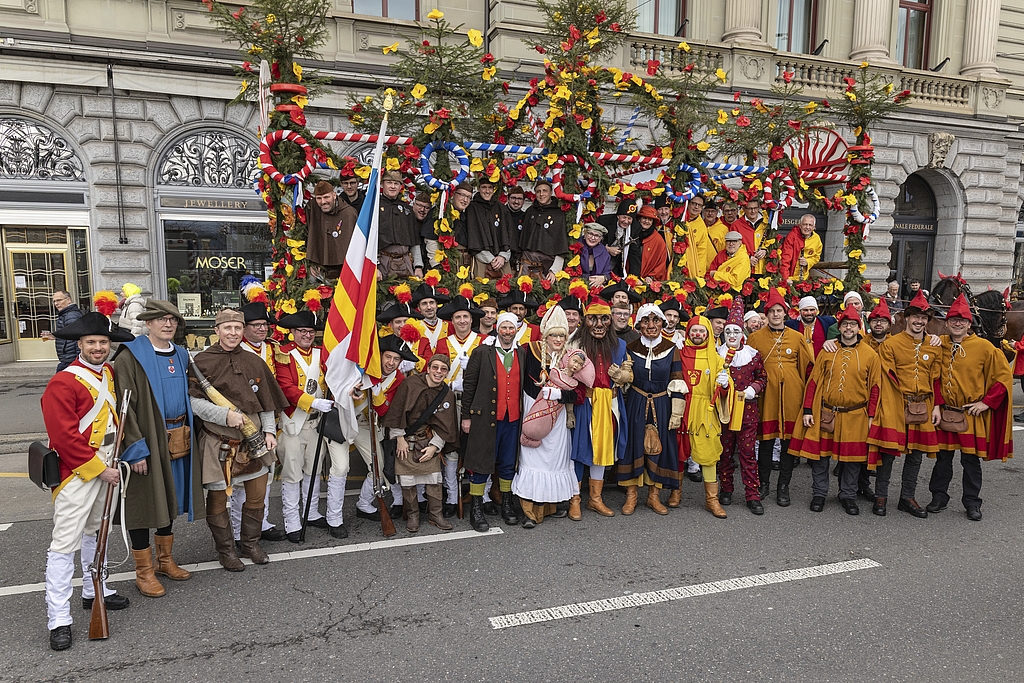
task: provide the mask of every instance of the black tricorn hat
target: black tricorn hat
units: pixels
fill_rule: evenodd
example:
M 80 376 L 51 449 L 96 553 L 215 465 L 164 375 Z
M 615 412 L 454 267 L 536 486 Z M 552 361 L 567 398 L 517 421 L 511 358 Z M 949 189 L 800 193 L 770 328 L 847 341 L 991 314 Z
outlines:
M 245 324 L 260 321 L 265 321 L 269 323 L 273 322 L 268 312 L 265 304 L 261 302 L 253 302 L 241 307 L 239 310 L 243 313 Z
M 324 330 L 324 323 L 318 322 L 314 313 L 306 308 L 293 314 L 282 316 L 277 322 L 277 326 L 287 329 L 310 328 L 317 330 Z
M 673 297 L 666 300 L 658 304 L 659 308 L 663 311 L 672 311 L 681 312 L 681 304 L 677 299 Z
M 53 333 L 54 337 L 67 340 L 77 340 L 86 336 L 106 336 L 113 342 L 127 342 L 136 339 L 130 331 L 122 329 L 101 313 L 97 312 L 89 312 L 70 324 Z
M 714 319 L 728 319 L 728 315 L 729 311 L 728 307 L 720 306 L 709 309 L 703 313 L 704 317 L 708 318 L 709 320 Z
M 603 288 L 598 295 L 600 298 L 610 302 L 614 294 L 620 292 L 626 293 L 630 302 L 634 304 L 642 302 L 641 296 L 628 287 L 622 280 L 608 287 Z
M 470 313 L 475 321 L 485 316 L 484 310 L 477 307 L 465 297 L 457 294 L 451 301 L 440 308 L 437 313 L 438 318 L 443 320 L 450 321 L 454 314 L 459 311 L 466 311 Z
M 383 324 L 387 324 L 400 317 L 409 317 L 417 319 L 421 319 L 422 315 L 417 311 L 408 303 L 399 303 L 395 302 L 383 309 L 376 317 L 376 322 Z
M 498 303 L 500 309 L 507 310 L 513 305 L 518 304 L 524 305 L 527 309 L 534 310 L 539 307 L 539 303 L 527 296 L 520 290 L 512 290 L 502 299 Z
M 577 296 L 569 295 L 560 300 L 557 305 L 564 310 L 568 311 L 570 310 L 575 311 L 582 315 L 583 315 L 584 309 L 583 304 Z
M 379 350 L 382 355 L 386 351 L 390 351 L 396 353 L 404 360 L 412 362 L 418 362 L 419 358 L 415 355 L 401 339 L 395 335 L 388 335 L 378 339 Z
M 423 282 L 413 291 L 412 304 L 417 307 L 423 299 L 433 298 L 439 304 L 447 304 L 450 300 L 450 296 L 436 292 L 436 287 L 432 287 Z
M 627 199 L 622 199 L 618 204 L 616 212 L 616 216 L 627 215 L 634 215 L 638 213 L 637 203 L 635 198 L 631 198 Z

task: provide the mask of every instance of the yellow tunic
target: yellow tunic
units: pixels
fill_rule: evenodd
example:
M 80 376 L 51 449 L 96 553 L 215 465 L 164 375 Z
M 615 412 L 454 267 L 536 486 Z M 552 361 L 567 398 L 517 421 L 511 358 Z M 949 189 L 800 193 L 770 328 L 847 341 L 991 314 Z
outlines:
M 709 341 L 705 348 L 696 350 L 696 355 L 692 362 L 692 366 L 687 366 L 691 361 L 684 356 L 683 363 L 683 375 L 690 392 L 686 395 L 687 406 L 685 432 L 684 438 L 689 438 L 689 454 L 693 461 L 700 465 L 712 465 L 718 462 L 722 453 L 721 435 L 722 425 L 718 409 L 712 401 L 715 391 L 717 375 L 725 368 L 724 361 L 718 354 L 714 344 Z M 730 376 L 729 387 L 722 389 L 719 402 L 726 403 L 733 382 Z
M 813 350 L 800 333 L 785 326 L 781 332 L 772 330 L 766 326 L 749 335 L 748 344 L 761 353 L 768 379 L 767 387 L 759 399 L 760 424 L 759 435 L 760 440 L 776 439 L 791 439 L 796 420 L 802 416 L 802 403 L 808 370 L 814 363 Z
M 726 282 L 730 285 L 731 289 L 737 292 L 741 291 L 744 283 L 749 279 L 751 274 L 750 261 L 750 257 L 746 250 L 745 246 L 741 244 L 738 251 L 734 255 L 730 257 L 716 270 L 714 278 L 720 282 Z
M 707 228 L 702 218 L 698 216 L 697 218 L 686 223 L 687 238 L 687 246 L 685 254 L 686 264 L 691 278 L 704 277 L 706 273 L 708 266 L 717 253 L 712 245 Z

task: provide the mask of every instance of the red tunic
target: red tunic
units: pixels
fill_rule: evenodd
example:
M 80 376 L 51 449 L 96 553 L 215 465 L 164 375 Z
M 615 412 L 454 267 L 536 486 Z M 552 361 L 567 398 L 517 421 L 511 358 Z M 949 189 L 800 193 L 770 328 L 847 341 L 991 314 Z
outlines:
M 309 411 L 313 396 L 304 392 L 304 385 L 309 378 L 305 378 L 300 385 L 299 378 L 299 369 L 295 360 L 291 355 L 291 351 L 298 348 L 293 341 L 280 347 L 279 351 L 275 354 L 276 374 L 277 381 L 290 404 L 284 411 L 290 418 L 293 414 L 296 407 Z M 314 346 L 306 353 L 300 352 L 308 362 L 314 348 L 320 349 L 320 375 L 316 380 L 322 384 L 326 367 L 328 353 L 323 346 Z
M 511 370 L 506 371 L 500 356 L 497 361 L 497 392 L 498 396 L 497 409 L 497 419 L 512 422 L 520 420 L 520 401 L 521 395 L 519 361 L 519 353 L 514 353 Z
M 656 230 L 641 243 L 642 257 L 639 277 L 644 278 L 649 277 L 655 280 L 666 280 L 668 275 L 668 253 L 665 241 Z
M 41 398 L 42 415 L 51 446 L 58 454 L 62 483 L 75 473 L 85 481 L 89 481 L 103 472 L 106 466 L 97 455 L 97 449 L 89 445 L 93 430 L 84 433 L 79 431 L 79 421 L 93 409 L 95 402 L 90 392 L 74 374 L 62 371 L 57 373 L 48 383 Z M 99 380 L 102 376 L 81 362 L 79 357 L 68 367 L 79 367 L 91 373 Z M 104 367 L 112 379 L 113 367 L 105 362 Z M 98 427 L 105 434 L 106 423 Z M 114 390 L 111 382 L 110 391 Z

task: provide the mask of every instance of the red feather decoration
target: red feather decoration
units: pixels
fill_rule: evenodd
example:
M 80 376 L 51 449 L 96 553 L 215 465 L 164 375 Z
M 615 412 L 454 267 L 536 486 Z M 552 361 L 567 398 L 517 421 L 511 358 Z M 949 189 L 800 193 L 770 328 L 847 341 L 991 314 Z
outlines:
M 118 296 L 113 292 L 108 290 L 98 292 L 94 297 L 94 304 L 95 310 L 105 316 L 110 317 L 118 307 Z

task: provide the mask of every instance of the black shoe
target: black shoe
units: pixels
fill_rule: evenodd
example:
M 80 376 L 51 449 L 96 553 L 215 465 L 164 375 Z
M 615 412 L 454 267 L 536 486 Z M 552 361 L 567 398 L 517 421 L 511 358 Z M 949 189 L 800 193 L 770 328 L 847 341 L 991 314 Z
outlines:
M 692 482 L 699 483 L 703 483 L 703 476 L 702 471 L 698 469 L 697 471 L 687 472 L 687 476 Z
M 522 522 L 522 528 L 527 529 L 533 529 L 538 525 L 533 520 L 528 517 Z
M 330 526 L 329 531 L 330 535 L 335 538 L 342 539 L 348 538 L 349 534 L 348 530 L 344 524 L 341 524 L 337 526 Z M 378 517 L 377 521 L 379 521 L 379 514 L 376 516 Z
M 777 494 L 776 498 L 778 507 L 788 507 L 791 503 L 789 490 L 789 486 L 779 484 L 777 490 Z
M 390 515 L 392 519 L 401 519 L 404 513 L 404 508 L 402 504 L 396 504 L 391 506 L 390 511 Z
M 568 509 L 556 508 L 555 512 L 545 516 L 547 518 L 556 518 L 560 519 L 568 516 Z
M 63 625 L 55 628 L 50 631 L 50 648 L 55 651 L 65 650 L 71 647 L 72 643 L 72 633 L 70 625 Z
M 264 541 L 278 542 L 286 539 L 287 535 L 283 529 L 279 529 L 276 527 L 272 527 L 261 532 L 261 540 Z
M 883 497 L 876 497 L 875 502 L 872 508 L 872 512 L 876 515 L 881 516 L 886 516 L 887 512 L 887 498 Z
M 914 499 L 905 499 L 901 498 L 898 504 L 897 509 L 908 513 L 917 518 L 927 518 L 928 512 L 922 508 L 920 506 Z
M 773 461 L 772 466 L 772 470 L 774 471 L 778 471 L 781 469 L 781 465 L 780 461 Z
M 1024 411 L 1022 411 L 1014 416 L 1014 422 L 1024 424 Z
M 115 593 L 105 597 L 104 604 L 108 610 L 119 610 L 127 608 L 131 601 L 126 597 Z M 84 610 L 91 610 L 93 605 L 93 598 L 86 598 L 82 597 L 82 605 Z
M 857 496 L 866 500 L 870 502 L 874 502 L 877 497 L 874 492 L 869 489 L 858 489 Z
M 482 502 L 482 510 L 485 515 L 490 516 L 500 516 L 501 512 L 498 504 L 493 501 Z
M 380 522 L 380 515 L 379 511 L 375 510 L 372 512 L 366 512 L 357 508 L 356 517 L 373 521 Z
M 759 485 L 759 499 L 761 502 L 766 501 L 770 494 L 770 483 L 766 482 Z
M 819 496 L 814 496 L 811 502 L 809 507 L 810 511 L 815 512 L 822 512 L 825 502 L 825 497 Z
M 966 513 L 967 518 L 972 521 L 982 521 L 982 510 L 978 507 L 970 507 L 972 508 L 967 508 Z
M 487 532 L 489 529 L 489 525 L 484 514 L 482 500 L 482 496 L 472 496 L 472 500 L 469 513 L 469 518 L 471 526 L 478 532 Z
M 288 541 L 296 544 L 300 543 L 300 539 L 301 531 L 294 531 L 286 533 L 286 537 Z
M 859 515 L 859 507 L 857 504 L 855 499 L 840 499 L 840 502 L 842 505 L 846 514 L 853 516 Z
M 456 516 L 458 509 L 457 504 L 443 503 L 442 514 L 443 518 L 448 518 Z
M 932 500 L 925 508 L 927 512 L 932 513 L 937 513 L 947 508 L 948 501 L 942 502 L 937 496 L 933 496 Z
M 733 501 L 732 498 L 733 493 L 730 491 L 728 492 L 720 491 L 718 498 L 721 505 L 726 506 L 731 505 Z
M 746 503 L 749 510 L 755 515 L 759 516 L 764 514 L 764 508 L 762 503 L 758 500 L 751 500 Z
M 510 526 L 518 525 L 520 521 L 516 512 L 514 504 L 513 495 L 511 492 L 505 492 L 502 497 L 501 510 L 500 510 L 503 521 Z
M 320 517 L 316 519 L 312 519 L 307 521 L 307 527 L 313 527 L 325 529 L 329 529 L 330 527 L 325 517 Z

